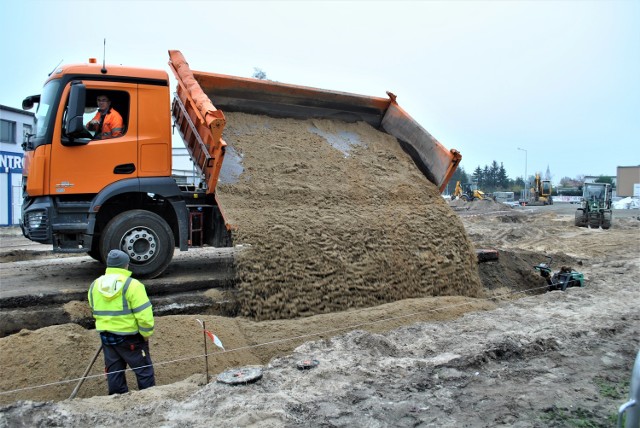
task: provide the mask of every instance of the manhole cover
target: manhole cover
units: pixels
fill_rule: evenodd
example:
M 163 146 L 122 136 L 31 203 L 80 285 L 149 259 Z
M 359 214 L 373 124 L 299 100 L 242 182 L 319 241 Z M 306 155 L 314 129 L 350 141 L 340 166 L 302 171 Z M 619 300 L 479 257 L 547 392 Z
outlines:
M 319 365 L 319 361 L 314 359 L 309 359 L 305 360 L 302 360 L 298 362 L 297 363 L 297 368 L 301 370 L 306 370 L 311 369 L 318 366 Z
M 228 370 L 218 375 L 217 381 L 222 383 L 234 385 L 241 384 L 246 384 L 254 382 L 258 380 L 262 377 L 262 369 L 258 367 L 247 367 L 243 368 L 239 368 Z

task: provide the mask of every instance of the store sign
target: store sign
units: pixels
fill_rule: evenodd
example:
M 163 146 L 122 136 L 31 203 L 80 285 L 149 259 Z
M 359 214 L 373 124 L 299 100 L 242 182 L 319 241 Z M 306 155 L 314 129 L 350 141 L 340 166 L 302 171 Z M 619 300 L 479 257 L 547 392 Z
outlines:
M 21 171 L 23 167 L 23 158 L 22 154 L 9 152 L 0 151 L 0 168 L 6 171 L 7 170 L 16 171 Z

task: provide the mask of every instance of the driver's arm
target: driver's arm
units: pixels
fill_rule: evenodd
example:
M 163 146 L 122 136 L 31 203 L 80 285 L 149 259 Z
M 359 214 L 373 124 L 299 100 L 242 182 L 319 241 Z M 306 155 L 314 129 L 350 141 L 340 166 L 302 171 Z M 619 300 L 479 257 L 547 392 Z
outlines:
M 87 129 L 91 131 L 96 131 L 99 124 L 99 120 L 97 118 L 98 114 L 95 115 L 93 119 L 86 124 Z

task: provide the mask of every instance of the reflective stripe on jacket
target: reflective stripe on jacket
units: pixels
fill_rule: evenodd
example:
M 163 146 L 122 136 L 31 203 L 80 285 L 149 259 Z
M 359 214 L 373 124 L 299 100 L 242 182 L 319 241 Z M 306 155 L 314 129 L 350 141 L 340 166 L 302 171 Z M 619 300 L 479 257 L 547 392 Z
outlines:
M 121 116 L 117 111 L 110 107 L 106 115 L 105 115 L 102 127 L 102 132 L 94 137 L 94 139 L 107 139 L 112 138 L 119 137 L 123 135 L 124 129 L 123 120 Z M 95 115 L 92 120 L 101 121 L 101 113 L 99 110 Z M 87 128 L 91 130 L 97 130 L 92 128 L 87 124 Z
M 107 268 L 105 274 L 92 283 L 88 292 L 88 298 L 96 323 L 96 331 L 101 332 L 109 332 L 124 335 L 133 335 L 139 333 L 145 337 L 152 336 L 154 328 L 154 321 L 152 307 L 143 284 L 138 280 L 131 278 L 131 272 L 125 269 L 117 268 Z

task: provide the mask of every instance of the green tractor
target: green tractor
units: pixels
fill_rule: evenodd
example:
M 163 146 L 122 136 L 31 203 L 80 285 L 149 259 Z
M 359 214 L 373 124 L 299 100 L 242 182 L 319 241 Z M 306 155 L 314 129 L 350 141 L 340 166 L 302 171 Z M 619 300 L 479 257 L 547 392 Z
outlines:
M 612 202 L 611 185 L 606 183 L 585 183 L 583 187 L 583 195 L 580 208 L 578 208 L 575 214 L 575 226 L 608 229 L 611 227 L 612 219 L 612 212 L 611 208 Z
M 584 287 L 584 275 L 570 267 L 562 266 L 560 270 L 554 273 L 551 270 L 552 258 L 548 256 L 546 257 L 549 259 L 548 263 L 543 263 L 533 266 L 536 271 L 546 280 L 548 287 L 548 291 L 560 290 L 563 291 L 570 287 Z

